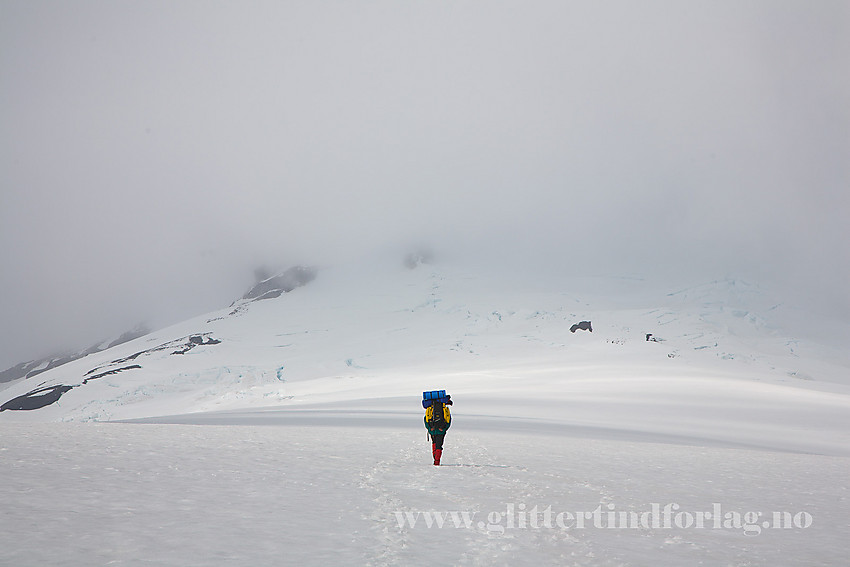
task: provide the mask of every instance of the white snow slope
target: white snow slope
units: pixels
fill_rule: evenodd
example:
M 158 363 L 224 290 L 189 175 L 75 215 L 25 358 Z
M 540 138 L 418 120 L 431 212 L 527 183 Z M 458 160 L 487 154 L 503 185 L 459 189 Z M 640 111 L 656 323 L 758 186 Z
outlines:
M 50 385 L 75 386 L 41 410 L 0 412 L 0 565 L 408 565 L 845 565 L 850 548 L 845 537 L 850 527 L 850 358 L 840 346 L 848 337 L 848 327 L 800 316 L 745 282 L 729 280 L 666 290 L 637 278 L 572 278 L 552 287 L 494 279 L 447 268 L 421 267 L 414 271 L 375 268 L 368 272 L 325 269 L 313 283 L 275 299 L 234 305 L 0 389 L 0 404 Z M 446 388 L 455 402 L 442 467 L 433 467 L 422 422 L 421 391 Z M 593 321 L 593 333 L 568 329 L 581 320 Z

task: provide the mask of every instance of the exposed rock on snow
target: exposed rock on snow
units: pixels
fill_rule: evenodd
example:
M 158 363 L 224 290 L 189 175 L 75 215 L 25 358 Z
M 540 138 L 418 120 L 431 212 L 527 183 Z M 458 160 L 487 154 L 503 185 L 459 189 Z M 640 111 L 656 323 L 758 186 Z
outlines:
M 254 285 L 242 298 L 246 300 L 255 300 L 270 299 L 278 297 L 284 293 L 287 293 L 312 281 L 316 276 L 316 269 L 302 266 L 295 266 L 277 275 L 265 278 Z
M 84 357 L 88 355 L 106 350 L 125 343 L 148 334 L 150 330 L 146 327 L 141 325 L 124 333 L 114 340 L 99 343 L 79 352 L 52 356 L 36 360 L 20 363 L 0 373 L 0 383 L 13 381 L 22 378 L 30 378 L 52 369 Z
M 36 389 L 26 394 L 12 399 L 0 406 L 0 412 L 8 410 L 32 410 L 41 408 L 56 402 L 65 393 L 76 386 L 56 385 Z
M 127 362 L 132 361 L 143 356 L 172 349 L 177 349 L 169 354 L 173 355 L 184 354 L 198 346 L 205 345 L 216 345 L 222 342 L 212 337 L 209 333 L 192 335 L 164 343 L 152 348 L 137 352 L 129 356 L 117 359 L 105 364 L 100 365 L 86 372 L 81 382 L 73 385 L 59 384 L 44 386 L 44 382 L 37 388 L 23 395 L 15 397 L 0 406 L 0 411 L 11 410 L 30 410 L 41 409 L 58 401 L 64 394 L 73 389 L 85 385 L 94 380 L 132 370 L 141 370 L 142 366 L 138 364 L 119 366 Z

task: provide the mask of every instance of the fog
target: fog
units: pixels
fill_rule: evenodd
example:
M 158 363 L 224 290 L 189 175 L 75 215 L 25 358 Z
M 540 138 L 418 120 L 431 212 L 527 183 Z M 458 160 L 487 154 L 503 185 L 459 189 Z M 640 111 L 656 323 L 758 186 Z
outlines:
M 743 277 L 767 284 L 807 305 L 850 320 L 848 229 L 850 192 L 850 4 L 843 1 L 620 2 L 616 1 L 305 2 L 5 1 L 0 4 L 0 313 L 0 368 L 62 348 L 81 347 L 145 321 L 156 327 L 229 304 L 250 286 L 256 266 L 284 267 L 299 262 L 318 264 L 426 243 L 436 255 L 540 272 L 541 279 L 552 273 L 653 273 L 698 278 Z

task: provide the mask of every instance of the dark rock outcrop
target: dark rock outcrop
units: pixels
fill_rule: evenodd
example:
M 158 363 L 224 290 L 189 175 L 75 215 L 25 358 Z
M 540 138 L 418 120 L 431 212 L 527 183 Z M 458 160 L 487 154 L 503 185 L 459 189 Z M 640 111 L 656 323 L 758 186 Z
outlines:
M 316 269 L 308 267 L 297 266 L 289 269 L 277 275 L 259 281 L 241 298 L 245 300 L 259 300 L 276 298 L 308 283 L 316 278 Z
M 220 344 L 221 340 L 212 337 L 210 333 L 203 333 L 191 335 L 162 344 L 107 363 L 94 368 L 85 373 L 85 377 L 79 384 L 69 385 L 62 384 L 43 386 L 7 401 L 0 406 L 0 411 L 11 410 L 15 411 L 39 409 L 57 402 L 63 394 L 72 389 L 83 386 L 94 380 L 129 371 L 142 369 L 141 364 L 134 364 L 126 365 L 126 363 L 157 352 L 175 349 L 171 355 L 181 355 L 199 346 L 214 345 Z
M 8 410 L 33 410 L 41 408 L 54 403 L 65 393 L 76 386 L 56 385 L 36 389 L 23 395 L 10 400 L 0 406 L 0 412 Z
M 119 368 L 97 374 L 83 380 L 81 384 L 87 384 L 89 381 L 104 377 L 104 376 L 117 374 L 123 371 L 142 368 L 140 365 L 136 364 L 120 368 Z
M 22 378 L 29 378 L 84 357 L 119 345 L 148 334 L 150 330 L 144 326 L 139 326 L 134 329 L 125 333 L 105 346 L 103 342 L 75 353 L 56 355 L 36 360 L 20 363 L 0 373 L 0 383 L 13 381 Z

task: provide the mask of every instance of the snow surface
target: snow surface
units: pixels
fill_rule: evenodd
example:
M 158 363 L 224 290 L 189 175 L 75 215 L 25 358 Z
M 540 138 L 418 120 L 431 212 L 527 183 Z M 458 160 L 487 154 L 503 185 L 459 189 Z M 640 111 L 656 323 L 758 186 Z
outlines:
M 733 279 L 668 289 L 640 278 L 570 278 L 550 288 L 518 277 L 511 281 L 452 269 L 422 266 L 413 271 L 377 268 L 367 272 L 325 268 L 313 283 L 273 300 L 244 302 L 93 355 L 3 388 L 1 403 L 45 385 L 76 385 L 56 403 L 38 410 L 0 412 L 0 492 L 5 512 L 0 518 L 0 563 L 44 565 L 137 565 L 420 564 L 424 562 L 466 565 L 840 565 L 849 554 L 850 360 L 842 346 L 848 326 L 812 317 L 773 300 L 758 287 Z M 721 507 L 729 526 L 679 527 L 508 527 L 508 510 L 520 511 L 644 513 L 673 503 L 693 516 Z M 455 401 L 442 467 L 432 467 L 418 400 L 429 389 L 448 389 Z M 800 524 L 780 529 L 762 526 L 775 513 L 787 513 Z M 175 355 L 192 335 L 217 340 Z M 425 513 L 449 514 L 443 527 L 425 525 Z M 594 332 L 569 332 L 570 325 L 592 319 Z M 755 522 L 735 523 L 736 514 L 762 513 Z
M 4 505 L 0 543 L 5 564 L 13 565 L 306 565 L 407 565 L 431 562 L 437 553 L 441 564 L 476 565 L 842 565 L 847 555 L 847 458 L 659 443 L 627 442 L 544 434 L 466 430 L 461 419 L 447 437 L 444 467 L 430 467 L 423 431 L 409 427 L 343 427 L 320 423 L 277 427 L 101 424 L 4 425 L 1 494 Z M 714 502 L 725 512 L 810 513 L 814 521 L 807 529 L 766 529 L 748 536 L 744 529 L 607 528 L 507 528 L 507 519 L 495 519 L 493 512 L 507 513 L 507 506 L 582 512 L 613 504 L 617 510 L 650 511 L 652 504 L 678 504 L 684 512 L 711 511 Z M 399 527 L 396 512 L 470 512 L 471 527 L 426 527 L 421 516 L 415 527 Z

